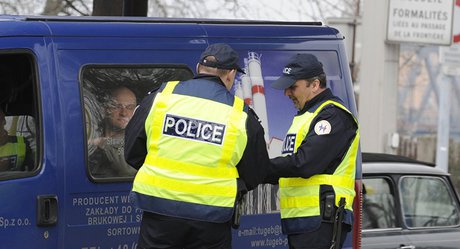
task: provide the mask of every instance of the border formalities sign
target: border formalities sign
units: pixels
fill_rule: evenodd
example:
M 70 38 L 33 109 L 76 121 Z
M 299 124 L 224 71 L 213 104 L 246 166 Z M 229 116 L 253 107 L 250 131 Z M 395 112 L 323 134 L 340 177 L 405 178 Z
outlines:
M 454 0 L 389 0 L 387 32 L 387 41 L 392 42 L 407 42 L 438 45 L 450 45 L 452 41 L 453 10 Z

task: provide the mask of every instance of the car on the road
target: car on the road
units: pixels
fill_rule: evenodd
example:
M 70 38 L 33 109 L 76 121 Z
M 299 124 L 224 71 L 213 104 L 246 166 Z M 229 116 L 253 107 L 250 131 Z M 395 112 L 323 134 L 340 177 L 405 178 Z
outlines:
M 363 153 L 363 174 L 362 245 L 362 249 L 382 249 L 386 248 L 415 249 L 435 249 L 460 248 L 460 206 L 459 197 L 450 178 L 449 174 L 429 164 L 400 156 L 372 153 Z

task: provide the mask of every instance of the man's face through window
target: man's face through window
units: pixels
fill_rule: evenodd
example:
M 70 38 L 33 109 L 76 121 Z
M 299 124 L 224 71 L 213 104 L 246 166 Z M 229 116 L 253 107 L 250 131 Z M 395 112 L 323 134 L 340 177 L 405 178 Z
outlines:
M 115 129 L 124 129 L 127 125 L 133 114 L 134 110 L 136 106 L 136 96 L 132 91 L 127 88 L 123 87 L 114 91 L 112 94 L 112 102 L 109 106 L 108 112 L 109 116 L 109 120 L 114 130 Z

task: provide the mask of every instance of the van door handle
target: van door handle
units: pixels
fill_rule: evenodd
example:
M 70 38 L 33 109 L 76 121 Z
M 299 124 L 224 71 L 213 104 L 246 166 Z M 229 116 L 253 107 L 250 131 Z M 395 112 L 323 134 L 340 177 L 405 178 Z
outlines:
M 58 219 L 58 215 L 57 206 L 58 200 L 56 195 L 45 195 L 41 196 L 37 196 L 37 226 L 52 226 L 56 224 Z
M 406 245 L 402 245 L 401 244 L 400 249 L 414 249 L 417 248 L 413 245 L 409 245 L 405 246 Z

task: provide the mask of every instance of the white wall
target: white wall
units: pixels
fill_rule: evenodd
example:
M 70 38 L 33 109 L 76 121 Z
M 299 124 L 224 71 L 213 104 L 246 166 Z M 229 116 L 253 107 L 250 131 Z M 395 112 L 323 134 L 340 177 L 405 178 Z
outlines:
M 362 34 L 361 65 L 359 77 L 359 97 L 358 110 L 361 133 L 361 146 L 363 152 L 376 152 L 395 153 L 397 149 L 390 146 L 391 137 L 396 131 L 396 123 L 398 99 L 397 88 L 399 56 L 399 44 L 389 44 L 385 43 L 386 35 L 388 0 L 364 0 L 364 4 L 362 23 Z

